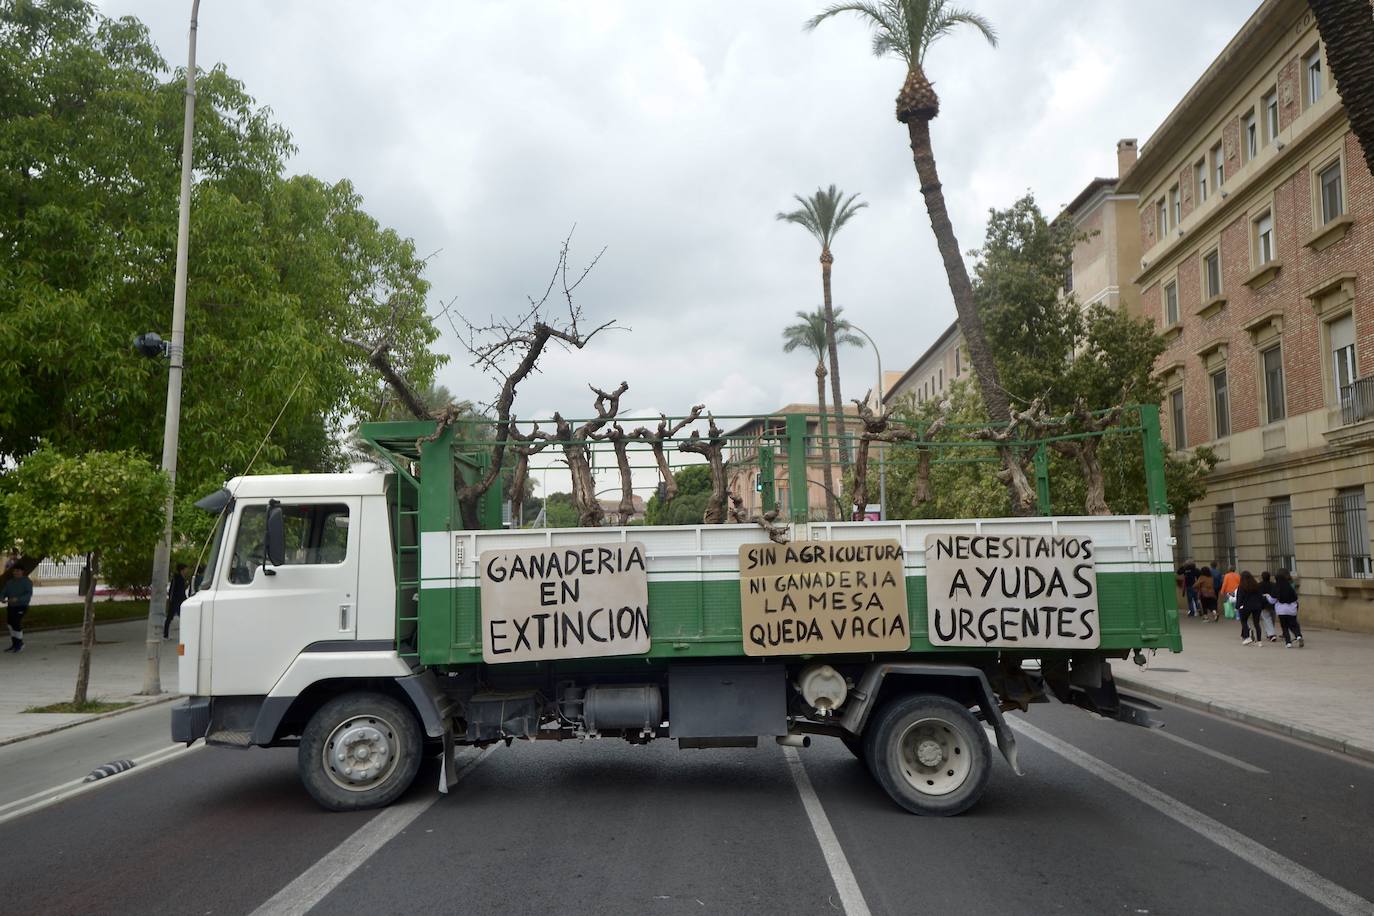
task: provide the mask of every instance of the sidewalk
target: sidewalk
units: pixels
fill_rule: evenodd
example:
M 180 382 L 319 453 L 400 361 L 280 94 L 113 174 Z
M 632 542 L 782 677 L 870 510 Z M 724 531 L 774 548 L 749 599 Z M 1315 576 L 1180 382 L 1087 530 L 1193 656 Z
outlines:
M 25 708 L 72 700 L 80 654 L 80 632 L 79 628 L 28 632 L 25 641 L 25 651 L 19 654 L 0 654 L 0 745 L 98 717 L 94 715 L 22 713 Z M 98 625 L 92 654 L 89 698 L 110 701 L 133 701 L 142 705 L 170 698 L 173 693 L 164 693 L 160 699 L 135 696 L 141 688 L 144 673 L 146 620 Z M 173 641 L 164 641 L 161 656 L 161 675 L 164 692 L 177 690 L 176 626 L 174 622 Z
M 1164 652 L 1151 656 L 1144 670 L 1129 662 L 1113 662 L 1113 673 L 1122 690 L 1151 694 L 1365 759 L 1374 760 L 1374 680 L 1374 634 L 1304 628 L 1307 648 L 1285 649 L 1282 640 L 1257 646 L 1242 647 L 1238 621 L 1202 622 L 1182 615 L 1183 654 Z

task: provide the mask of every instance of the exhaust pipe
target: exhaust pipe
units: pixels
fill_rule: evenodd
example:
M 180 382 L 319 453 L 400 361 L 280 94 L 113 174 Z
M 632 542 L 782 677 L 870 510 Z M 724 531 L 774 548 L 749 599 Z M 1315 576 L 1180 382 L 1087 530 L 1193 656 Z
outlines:
M 780 746 L 807 748 L 810 746 L 811 740 L 809 735 L 795 734 L 786 734 L 788 735 L 777 736 L 776 741 Z

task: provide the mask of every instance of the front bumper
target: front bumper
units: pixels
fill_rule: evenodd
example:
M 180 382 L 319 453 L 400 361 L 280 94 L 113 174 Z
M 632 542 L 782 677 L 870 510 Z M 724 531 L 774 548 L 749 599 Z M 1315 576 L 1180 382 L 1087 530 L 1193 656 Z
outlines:
M 210 708 L 211 702 L 209 697 L 191 697 L 186 702 L 173 706 L 171 712 L 171 737 L 174 742 L 183 743 L 188 745 L 207 734 L 210 723 Z

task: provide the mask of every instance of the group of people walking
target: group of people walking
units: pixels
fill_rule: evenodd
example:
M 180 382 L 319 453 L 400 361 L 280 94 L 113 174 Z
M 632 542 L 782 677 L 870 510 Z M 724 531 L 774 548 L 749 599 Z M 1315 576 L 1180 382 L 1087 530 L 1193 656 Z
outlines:
M 1219 608 L 1234 609 L 1234 616 L 1240 620 L 1242 645 L 1263 645 L 1264 641 L 1276 642 L 1281 631 L 1286 648 L 1303 647 L 1305 643 L 1298 620 L 1299 597 L 1289 571 L 1281 568 L 1272 578 L 1268 571 L 1263 571 L 1258 579 L 1248 570 L 1238 573 L 1232 568 L 1223 573 L 1220 564 L 1199 567 L 1190 560 L 1178 572 L 1182 578 L 1188 603 L 1188 616 L 1214 622 L 1221 618 Z

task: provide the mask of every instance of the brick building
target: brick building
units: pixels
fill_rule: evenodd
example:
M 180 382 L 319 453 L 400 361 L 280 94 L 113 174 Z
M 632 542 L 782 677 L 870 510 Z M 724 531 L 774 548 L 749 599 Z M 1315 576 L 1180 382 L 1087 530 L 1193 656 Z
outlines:
M 1368 501 L 1374 479 L 1374 378 L 1365 377 L 1374 367 L 1374 316 L 1369 287 L 1374 253 L 1374 186 L 1327 69 L 1315 24 L 1302 0 L 1265 0 L 1156 131 L 1118 183 L 1118 192 L 1137 195 L 1141 257 L 1136 282 L 1143 312 L 1154 317 L 1169 343 L 1156 368 L 1165 385 L 1164 436 L 1178 450 L 1210 446 L 1220 458 L 1205 498 L 1176 515 L 1177 553 L 1250 570 L 1292 568 L 1301 580 L 1304 617 L 1314 623 L 1374 631 L 1374 571 L 1371 567 Z
M 828 493 L 843 493 L 839 448 L 841 444 L 834 422 L 833 410 L 829 413 L 828 428 L 831 437 L 829 444 L 832 461 L 832 474 L 828 485 L 824 467 L 818 404 L 794 403 L 783 406 L 770 414 L 745 421 L 727 432 L 728 492 L 742 499 L 745 508 L 750 514 L 762 512 L 762 498 L 755 488 L 755 479 L 760 470 L 759 449 L 761 445 L 774 451 L 776 481 L 775 486 L 776 503 L 784 518 L 793 518 L 800 507 L 792 492 L 793 482 L 787 478 L 787 451 L 783 446 L 787 415 L 806 415 L 807 517 L 811 520 L 823 520 L 829 517 L 826 511 Z M 845 405 L 847 443 L 853 458 L 853 443 L 862 431 L 856 406 Z

